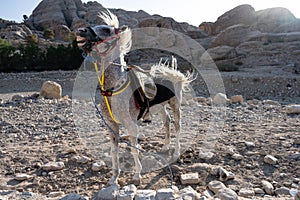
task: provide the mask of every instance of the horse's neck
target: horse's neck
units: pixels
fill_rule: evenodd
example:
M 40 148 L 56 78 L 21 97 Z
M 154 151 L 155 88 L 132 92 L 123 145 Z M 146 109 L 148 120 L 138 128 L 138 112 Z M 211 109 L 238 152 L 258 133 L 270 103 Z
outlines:
M 105 86 L 106 90 L 108 88 L 115 87 L 117 82 L 121 79 L 123 74 L 120 67 L 121 66 L 111 65 L 110 66 L 109 65 L 105 71 Z

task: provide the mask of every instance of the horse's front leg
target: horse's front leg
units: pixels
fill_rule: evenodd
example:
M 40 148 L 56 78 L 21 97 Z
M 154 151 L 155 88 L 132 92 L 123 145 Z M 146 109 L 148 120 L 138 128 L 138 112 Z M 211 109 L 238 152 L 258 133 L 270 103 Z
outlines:
M 134 169 L 133 183 L 138 186 L 141 182 L 141 174 L 142 166 L 139 159 L 138 140 L 137 136 L 138 131 L 138 127 L 137 124 L 133 123 L 127 123 L 125 124 L 124 125 L 126 129 L 127 129 L 131 146 L 130 145 L 131 151 L 131 153 L 134 159 L 135 166 Z
M 112 126 L 111 127 L 114 132 L 110 132 L 111 149 L 112 165 L 112 176 L 109 182 L 110 185 L 118 185 L 118 178 L 120 173 L 119 162 L 119 149 L 118 142 L 119 144 L 119 139 L 117 135 L 118 133 L 119 135 L 119 126 L 115 124 L 116 125 Z

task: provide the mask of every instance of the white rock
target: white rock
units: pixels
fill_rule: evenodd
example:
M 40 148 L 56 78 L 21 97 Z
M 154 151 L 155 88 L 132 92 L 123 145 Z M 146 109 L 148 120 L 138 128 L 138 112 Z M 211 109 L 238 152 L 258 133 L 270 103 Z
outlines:
M 222 200 L 238 200 L 238 195 L 232 190 L 228 188 L 224 188 L 222 189 L 221 189 L 217 192 L 216 197 Z
M 50 162 L 48 163 L 43 165 L 40 167 L 44 170 L 50 171 L 61 170 L 65 168 L 65 166 L 63 162 Z
M 165 200 L 176 199 L 178 196 L 178 194 L 175 194 L 179 191 L 176 192 L 176 190 L 169 188 L 164 188 L 166 189 L 161 189 L 157 190 L 156 199 L 157 200 Z
M 181 183 L 184 184 L 198 184 L 200 180 L 199 177 L 199 173 L 197 172 L 193 173 L 182 174 L 180 177 Z
M 239 161 L 244 159 L 245 158 L 241 155 L 236 153 L 232 155 L 232 158 Z
M 270 100 L 264 100 L 261 102 L 265 105 L 276 106 L 280 106 L 280 103 L 276 101 Z
M 243 97 L 242 95 L 235 95 L 231 97 L 231 103 L 237 103 L 242 104 L 244 102 Z
M 78 194 L 77 194 L 71 193 L 73 194 L 69 194 L 65 196 L 64 197 L 59 199 L 60 200 L 88 200 L 88 199 Z
M 275 194 L 278 195 L 290 195 L 290 189 L 286 187 L 281 187 L 276 189 L 275 190 Z
M 132 185 L 125 186 L 120 190 L 118 196 L 117 195 L 117 200 L 133 200 L 137 192 L 137 189 L 135 185 L 131 184 Z
M 23 95 L 19 95 L 17 94 L 12 96 L 12 101 L 20 101 L 25 97 Z
M 53 198 L 63 196 L 64 194 L 64 192 L 58 191 L 56 192 L 50 192 L 48 195 L 49 198 Z
M 211 159 L 214 155 L 214 153 L 210 152 L 204 152 L 200 151 L 199 154 L 199 158 L 204 160 L 208 160 Z
M 112 185 L 106 188 L 101 189 L 100 191 L 96 193 L 92 199 L 97 200 L 116 200 L 119 192 L 119 189 L 117 185 Z
M 241 188 L 239 191 L 238 195 L 242 197 L 247 197 L 245 198 L 249 197 L 253 197 L 255 195 L 255 191 L 251 188 Z
M 76 160 L 76 162 L 81 164 L 85 164 L 91 161 L 92 161 L 92 159 L 86 156 L 74 156 L 74 160 Z
M 256 194 L 261 195 L 265 194 L 264 190 L 260 188 L 254 188 L 255 195 Z
M 214 193 L 210 190 L 206 189 L 203 193 L 203 195 L 209 199 L 212 199 L 214 195 Z
M 227 188 L 226 187 L 222 182 L 214 180 L 214 181 L 209 182 L 208 186 L 209 190 L 210 190 L 216 194 L 219 190 L 223 189 Z
M 184 188 L 181 190 L 180 191 L 181 196 L 183 200 L 189 200 L 187 199 L 193 200 L 197 200 L 199 199 L 201 195 L 190 186 L 189 186 L 185 188 Z
M 135 200 L 146 200 L 144 199 L 151 200 L 155 200 L 156 192 L 155 190 L 137 190 L 136 197 L 135 195 Z
M 235 149 L 230 147 L 226 149 L 226 153 L 231 156 L 235 154 Z
M 285 112 L 288 114 L 300 114 L 300 105 L 298 104 L 290 104 L 292 105 L 287 105 L 285 109 Z
M 277 163 L 278 161 L 274 156 L 270 155 L 266 155 L 264 158 L 264 161 L 265 163 L 273 165 Z
M 274 189 L 273 185 L 269 182 L 264 180 L 262 180 L 262 186 L 264 190 L 266 193 L 267 194 L 272 195 L 274 193 Z
M 105 165 L 106 167 L 106 165 L 104 161 L 99 161 L 92 164 L 92 171 L 97 172 L 101 170 Z
M 227 181 L 235 178 L 235 174 L 231 172 L 230 172 L 225 169 L 221 167 L 220 166 L 219 171 L 220 181 Z
M 45 81 L 42 86 L 40 91 L 40 95 L 45 98 L 54 99 L 60 99 L 62 96 L 62 89 L 61 85 L 53 81 Z
M 21 181 L 28 180 L 31 176 L 27 174 L 18 174 L 15 176 L 15 180 Z
M 217 93 L 213 99 L 213 103 L 219 105 L 223 105 L 227 103 L 229 101 L 226 95 L 227 94 L 219 93 L 218 94 Z
M 245 142 L 245 144 L 248 148 L 253 147 L 255 147 L 255 143 L 253 142 Z

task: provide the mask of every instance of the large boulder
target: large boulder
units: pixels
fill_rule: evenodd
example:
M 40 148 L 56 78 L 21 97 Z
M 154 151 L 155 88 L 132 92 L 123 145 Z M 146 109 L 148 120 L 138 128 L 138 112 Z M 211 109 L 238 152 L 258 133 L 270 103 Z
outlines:
M 40 95 L 45 98 L 54 99 L 60 99 L 62 96 L 62 89 L 61 85 L 53 81 L 45 81 L 42 86 L 40 91 Z
M 225 13 L 219 17 L 215 23 L 207 22 L 200 24 L 199 28 L 203 30 L 209 35 L 215 35 L 219 33 L 223 30 L 233 25 L 240 24 L 246 25 L 250 25 L 254 23 L 256 21 L 256 17 L 254 8 L 252 6 L 245 4 L 246 5 L 241 5 L 234 8 Z
M 256 29 L 257 29 L 262 32 L 272 33 L 273 32 L 279 32 L 275 30 L 279 27 L 283 27 L 295 21 L 296 19 L 294 15 L 287 9 L 286 8 L 276 7 L 277 8 L 272 8 L 261 10 L 256 12 L 256 15 L 257 21 L 255 25 Z

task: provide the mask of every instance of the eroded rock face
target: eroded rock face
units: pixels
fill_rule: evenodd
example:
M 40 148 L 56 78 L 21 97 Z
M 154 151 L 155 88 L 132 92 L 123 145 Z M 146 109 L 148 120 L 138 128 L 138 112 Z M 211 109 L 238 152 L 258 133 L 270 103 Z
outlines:
M 81 1 L 82 0 L 58 0 L 60 1 L 54 0 L 43 0 L 34 10 L 32 14 L 27 21 L 26 24 L 33 28 L 35 28 L 39 30 L 42 30 L 46 28 L 54 27 L 60 25 L 65 25 L 69 27 L 75 22 L 81 19 L 84 15 L 85 10 L 86 10 Z
M 253 24 L 256 20 L 255 10 L 252 6 L 245 4 L 246 5 L 241 5 L 236 7 L 220 16 L 215 23 L 207 22 L 200 24 L 200 28 L 208 33 L 208 35 L 215 35 L 219 33 L 223 30 L 233 25 L 240 24 L 249 25 Z
M 200 24 L 199 28 L 206 32 L 209 35 L 216 35 L 220 33 L 226 29 L 234 25 L 242 24 L 244 26 L 249 26 L 249 31 L 256 30 L 265 33 L 274 33 L 285 32 L 283 33 L 300 31 L 300 20 L 296 18 L 288 9 L 279 7 L 266 9 L 258 11 L 255 11 L 253 7 L 247 4 L 245 5 L 241 5 L 236 7 L 220 16 L 215 23 L 209 22 L 204 22 Z

